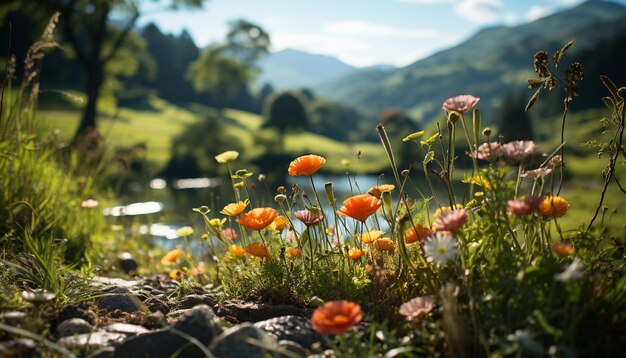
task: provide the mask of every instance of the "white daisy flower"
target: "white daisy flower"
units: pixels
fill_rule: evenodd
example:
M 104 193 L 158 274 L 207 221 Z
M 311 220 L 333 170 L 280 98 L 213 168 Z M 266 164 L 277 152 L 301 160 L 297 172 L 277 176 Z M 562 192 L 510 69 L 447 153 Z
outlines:
M 429 262 L 442 267 L 446 267 L 448 262 L 454 259 L 458 253 L 458 244 L 452 236 L 446 233 L 437 232 L 427 240 L 424 246 L 424 251 L 428 262 Z
M 583 274 L 582 271 L 584 265 L 582 261 L 577 256 L 568 267 L 561 273 L 554 275 L 554 279 L 558 281 L 565 282 L 569 282 L 573 280 L 581 278 Z

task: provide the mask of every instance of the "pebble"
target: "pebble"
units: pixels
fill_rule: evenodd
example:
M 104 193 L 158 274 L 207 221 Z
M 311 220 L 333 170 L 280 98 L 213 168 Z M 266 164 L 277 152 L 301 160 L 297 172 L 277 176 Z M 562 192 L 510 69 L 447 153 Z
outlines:
M 56 342 L 60 345 L 67 348 L 77 348 L 86 346 L 90 348 L 99 348 L 116 345 L 123 341 L 126 337 L 124 334 L 101 331 L 95 331 L 97 332 L 81 334 L 62 338 Z
M 260 329 L 255 327 L 250 323 L 241 323 L 226 330 L 211 343 L 210 349 L 216 357 L 225 358 L 237 358 L 241 357 L 254 358 L 260 358 L 264 356 L 265 349 L 257 345 L 252 344 L 247 341 L 251 338 L 258 340 L 270 346 L 278 346 L 276 340 Z
M 61 337 L 74 336 L 72 335 L 87 333 L 92 332 L 93 328 L 90 323 L 81 318 L 72 318 L 65 320 L 58 324 L 55 331 L 55 335 L 60 338 Z
M 321 341 L 322 337 L 317 332 L 313 330 L 309 319 L 299 316 L 288 315 L 274 318 L 267 320 L 258 322 L 254 324 L 255 327 L 260 328 L 278 340 L 286 340 L 295 342 L 304 347 L 308 348 L 315 343 Z
M 141 301 L 135 296 L 125 287 L 112 287 L 104 290 L 101 292 L 105 295 L 98 299 L 98 308 L 110 311 L 120 310 L 126 312 L 135 312 L 140 309 Z
M 141 326 L 132 324 L 122 323 L 114 323 L 104 327 L 104 331 L 105 330 L 109 332 L 121 333 L 127 335 L 136 335 L 144 333 L 149 332 L 149 330 Z

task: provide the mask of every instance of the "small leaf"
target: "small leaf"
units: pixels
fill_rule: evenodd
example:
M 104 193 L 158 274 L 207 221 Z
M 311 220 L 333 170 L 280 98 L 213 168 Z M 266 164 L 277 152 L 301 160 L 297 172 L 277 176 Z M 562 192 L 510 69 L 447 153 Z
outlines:
M 538 88 L 540 89 L 537 89 L 533 96 L 532 96 L 528 102 L 528 103 L 525 108 L 525 112 L 527 112 L 534 104 L 539 97 L 542 88 Z
M 434 143 L 434 142 L 437 138 L 438 137 L 438 133 L 436 133 L 430 137 L 425 141 L 421 141 L 420 143 L 422 146 L 427 145 Z
M 617 88 L 613 82 L 606 76 L 602 75 L 600 75 L 600 78 L 603 83 L 611 93 L 611 94 L 615 100 L 618 100 L 617 89 Z
M 558 69 L 558 66 L 566 54 L 569 48 L 573 45 L 574 41 L 575 40 L 571 40 L 560 50 L 556 51 L 555 55 L 554 53 L 554 59 L 555 65 Z

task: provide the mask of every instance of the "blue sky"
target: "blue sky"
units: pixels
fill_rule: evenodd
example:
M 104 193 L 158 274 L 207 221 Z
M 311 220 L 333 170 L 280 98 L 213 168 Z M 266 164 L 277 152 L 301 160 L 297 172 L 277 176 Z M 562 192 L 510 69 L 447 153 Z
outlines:
M 380 64 L 404 65 L 461 42 L 483 27 L 498 25 L 514 25 L 534 20 L 559 10 L 574 6 L 583 1 L 577 0 L 210 0 L 200 9 L 188 11 L 146 11 L 140 19 L 140 26 L 154 21 L 164 32 L 179 33 L 186 28 L 200 47 L 223 40 L 228 28 L 228 22 L 234 19 L 243 18 L 258 24 L 269 32 L 272 40 L 272 51 L 290 48 L 334 56 L 345 62 L 358 67 Z M 614 2 L 626 4 L 626 0 L 618 0 Z

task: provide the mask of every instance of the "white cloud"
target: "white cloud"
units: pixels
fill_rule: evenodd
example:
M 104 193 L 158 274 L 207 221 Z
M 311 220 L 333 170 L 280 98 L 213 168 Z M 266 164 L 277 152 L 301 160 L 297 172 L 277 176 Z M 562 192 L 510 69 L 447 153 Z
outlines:
M 455 1 L 453 0 L 398 0 L 396 1 L 407 3 L 411 3 L 421 5 L 428 5 L 437 4 L 450 3 Z
M 538 19 L 546 16 L 554 12 L 554 9 L 550 7 L 546 7 L 535 5 L 534 5 L 530 7 L 530 8 L 524 16 L 525 20 L 529 22 L 534 21 Z
M 286 48 L 292 48 L 314 53 L 333 55 L 339 53 L 346 51 L 351 51 L 370 50 L 369 44 L 365 41 L 349 37 L 336 36 L 328 34 L 316 33 L 277 32 L 272 34 L 272 46 L 274 50 L 280 50 Z
M 496 22 L 503 19 L 502 14 L 502 10 L 503 6 L 501 0 L 464 0 L 455 5 L 455 13 L 459 16 L 464 18 L 471 22 L 482 24 Z
M 381 24 L 374 23 L 361 20 L 342 20 L 338 21 L 330 22 L 324 25 L 324 31 L 329 34 L 338 35 L 369 36 L 378 36 L 382 37 L 393 36 L 398 36 L 412 38 L 432 38 L 437 36 L 438 32 L 433 29 L 421 28 L 404 28 Z
M 565 6 L 569 6 L 576 5 L 583 2 L 585 0 L 551 0 L 549 1 L 555 4 Z

